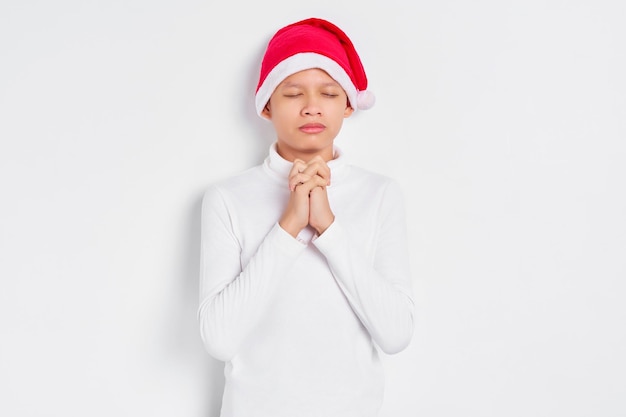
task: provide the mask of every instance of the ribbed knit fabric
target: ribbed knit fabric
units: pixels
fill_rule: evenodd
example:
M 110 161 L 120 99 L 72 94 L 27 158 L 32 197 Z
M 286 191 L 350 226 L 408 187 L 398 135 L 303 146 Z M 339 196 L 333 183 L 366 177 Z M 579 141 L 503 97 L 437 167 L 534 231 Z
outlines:
M 225 362 L 225 385 L 221 417 L 375 417 L 383 400 L 384 378 L 376 346 L 385 353 L 396 353 L 408 346 L 413 330 L 413 312 L 403 197 L 397 183 L 383 176 L 346 164 L 340 151 L 336 148 L 336 158 L 330 161 L 331 185 L 327 188 L 330 205 L 335 215 L 335 222 L 319 237 L 308 227 L 295 239 L 277 224 L 289 198 L 288 175 L 292 164 L 279 156 L 273 144 L 264 163 L 209 188 L 203 198 L 199 321 L 203 341 L 210 355 Z

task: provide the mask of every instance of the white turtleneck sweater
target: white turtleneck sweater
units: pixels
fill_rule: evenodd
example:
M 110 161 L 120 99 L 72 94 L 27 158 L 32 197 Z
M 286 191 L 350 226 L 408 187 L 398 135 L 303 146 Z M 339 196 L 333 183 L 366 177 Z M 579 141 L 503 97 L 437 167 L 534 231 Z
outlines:
M 221 417 L 375 417 L 382 403 L 384 378 L 376 347 L 388 354 L 399 352 L 409 344 L 413 330 L 413 313 L 403 198 L 397 183 L 385 177 L 346 164 L 339 150 L 328 164 L 331 170 L 331 186 L 327 187 L 329 202 L 336 219 L 320 237 L 308 227 L 295 239 L 277 224 L 289 198 L 288 176 L 292 163 L 281 158 L 273 145 L 264 163 L 209 188 L 203 198 L 199 321 L 202 338 L 209 354 L 225 362 L 225 384 Z

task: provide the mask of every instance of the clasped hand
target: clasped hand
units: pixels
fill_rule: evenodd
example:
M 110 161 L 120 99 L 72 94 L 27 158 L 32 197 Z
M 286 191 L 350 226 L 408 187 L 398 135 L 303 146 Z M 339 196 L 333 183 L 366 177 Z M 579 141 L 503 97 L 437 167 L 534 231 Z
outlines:
M 290 197 L 286 208 L 279 222 L 280 226 L 295 238 L 303 228 L 309 225 L 320 235 L 334 222 L 334 215 L 330 208 L 326 188 L 330 183 L 330 169 L 321 156 L 317 156 L 308 162 L 298 159 L 294 160 L 289 176 Z

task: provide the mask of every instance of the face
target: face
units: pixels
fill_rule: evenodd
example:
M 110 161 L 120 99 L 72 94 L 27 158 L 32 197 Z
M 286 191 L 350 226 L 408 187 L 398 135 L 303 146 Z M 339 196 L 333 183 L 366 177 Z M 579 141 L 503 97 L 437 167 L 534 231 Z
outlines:
M 354 110 L 348 105 L 346 93 L 340 85 L 324 71 L 319 69 L 309 69 L 294 74 L 286 78 L 274 91 L 262 115 L 273 123 L 277 136 L 277 151 L 284 158 L 291 161 L 297 158 L 307 161 L 319 154 L 327 161 L 333 158 L 333 142 L 340 130 L 344 119 L 350 116 Z

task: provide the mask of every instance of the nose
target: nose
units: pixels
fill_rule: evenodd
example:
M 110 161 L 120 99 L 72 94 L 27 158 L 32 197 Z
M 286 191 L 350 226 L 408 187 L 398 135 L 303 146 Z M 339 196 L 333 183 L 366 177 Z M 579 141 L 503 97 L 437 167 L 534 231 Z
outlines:
M 315 116 L 320 115 L 322 114 L 322 110 L 317 98 L 313 97 L 308 97 L 303 108 L 302 109 L 302 113 L 307 116 Z

